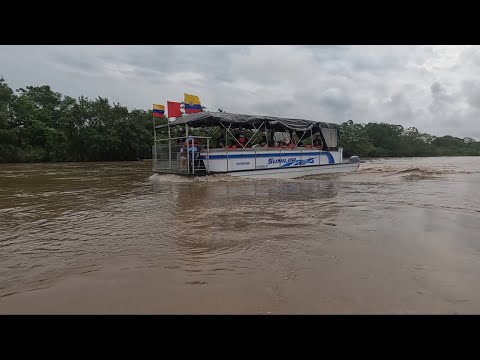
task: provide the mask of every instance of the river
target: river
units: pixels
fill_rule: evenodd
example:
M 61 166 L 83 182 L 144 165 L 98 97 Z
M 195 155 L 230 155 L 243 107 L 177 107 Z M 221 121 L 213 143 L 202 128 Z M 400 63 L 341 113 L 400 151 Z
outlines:
M 0 314 L 94 314 L 98 313 L 119 314 L 463 314 L 480 312 L 480 288 L 476 287 L 480 270 L 480 157 L 445 157 L 441 158 L 378 159 L 363 161 L 357 173 L 286 180 L 249 180 L 220 176 L 187 179 L 172 175 L 152 175 L 149 162 L 20 164 L 0 165 Z

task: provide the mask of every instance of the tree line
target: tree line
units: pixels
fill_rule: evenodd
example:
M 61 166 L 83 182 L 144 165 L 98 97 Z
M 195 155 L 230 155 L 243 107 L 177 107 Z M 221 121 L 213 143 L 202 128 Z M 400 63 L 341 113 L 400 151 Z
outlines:
M 0 80 L 0 162 L 90 161 L 118 161 L 151 158 L 153 139 L 152 110 L 130 109 L 117 103 L 110 104 L 108 99 L 100 97 L 92 100 L 82 96 L 76 99 L 53 91 L 49 86 L 29 86 L 15 90 L 11 89 L 2 77 Z M 420 133 L 414 128 L 405 129 L 399 125 L 380 123 L 356 124 L 350 120 L 341 124 L 341 136 L 340 145 L 344 147 L 344 156 L 357 155 L 367 157 L 439 156 L 450 155 L 480 155 L 480 143 L 471 138 L 458 138 L 450 136 L 437 137 L 427 134 Z M 166 123 L 166 119 L 155 119 L 156 124 Z M 198 130 L 193 133 L 199 135 L 211 132 Z M 158 137 L 166 137 L 165 130 L 161 130 Z
M 460 138 L 448 135 L 446 136 L 438 137 L 425 133 L 421 133 L 414 127 L 404 128 L 400 125 L 396 125 L 385 123 L 378 123 L 356 124 L 351 120 L 341 124 L 340 128 L 341 144 L 344 148 L 344 156 L 348 157 L 352 155 L 357 155 L 363 157 L 419 157 L 442 156 L 465 156 L 480 155 L 480 142 L 470 137 Z
M 92 100 L 82 96 L 77 99 L 52 91 L 49 86 L 30 86 L 13 91 L 7 84 L 4 79 L 0 77 L 0 162 L 78 161 L 99 161 L 132 160 L 151 157 L 151 146 L 153 141 L 152 118 L 152 110 L 147 111 L 135 109 L 130 111 L 125 107 L 115 103 L 110 104 L 108 99 L 100 97 Z

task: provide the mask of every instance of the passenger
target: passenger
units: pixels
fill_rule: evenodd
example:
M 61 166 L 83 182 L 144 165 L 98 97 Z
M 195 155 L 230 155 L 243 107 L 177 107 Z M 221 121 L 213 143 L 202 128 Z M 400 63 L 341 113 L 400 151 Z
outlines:
M 182 144 L 183 142 L 183 145 L 180 150 L 179 154 L 180 158 L 180 167 L 183 168 L 187 168 L 187 163 L 188 159 L 187 152 L 187 147 L 188 143 L 187 138 L 182 138 L 184 139 L 179 139 L 178 138 L 177 143 Z
M 246 147 L 246 146 L 248 142 L 248 140 L 245 135 L 241 134 L 238 137 L 238 142 L 240 143 L 240 147 Z
M 313 145 L 314 147 L 318 147 L 323 148 L 323 142 L 321 138 L 320 138 L 318 134 L 317 134 L 314 140 L 313 141 Z
M 180 149 L 179 155 L 180 159 L 180 167 L 184 169 L 185 168 L 187 167 L 187 154 L 185 146 Z
M 263 136 L 259 143 L 259 146 L 262 147 L 266 147 L 267 143 L 267 141 L 266 136 Z
M 265 136 L 263 136 L 259 143 L 252 146 L 252 148 L 262 147 L 266 147 L 267 145 L 267 140 Z
M 224 148 L 225 146 L 225 141 L 223 133 L 220 137 L 220 138 L 218 142 L 218 147 L 220 148 Z
M 197 162 L 194 160 L 198 159 L 201 149 L 201 147 L 197 139 L 193 138 L 192 136 L 188 136 L 187 138 L 186 145 L 189 153 L 190 167 L 190 172 L 192 172 L 194 165 Z
M 192 137 L 194 136 L 188 136 L 185 140 L 185 144 L 187 147 L 191 147 L 195 142 L 194 138 Z
M 287 132 L 282 132 L 278 131 L 274 133 L 273 138 L 274 139 L 277 146 L 284 146 L 290 143 L 291 142 L 291 138 L 289 133 Z
M 187 148 L 190 153 L 198 153 L 201 149 L 200 144 L 199 146 L 198 141 L 191 136 L 188 136 L 186 140 L 185 141 L 185 145 L 181 150 L 180 152 L 186 154 L 187 150 Z

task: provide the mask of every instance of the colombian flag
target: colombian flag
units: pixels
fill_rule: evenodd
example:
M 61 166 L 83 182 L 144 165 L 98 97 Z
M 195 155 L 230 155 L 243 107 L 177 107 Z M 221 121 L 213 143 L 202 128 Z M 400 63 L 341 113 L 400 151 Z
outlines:
M 201 112 L 202 110 L 200 101 L 199 97 L 195 95 L 185 94 L 184 95 L 185 113 L 188 114 Z
M 153 104 L 153 116 L 156 117 L 164 117 L 165 110 L 165 106 L 163 105 L 161 105 Z

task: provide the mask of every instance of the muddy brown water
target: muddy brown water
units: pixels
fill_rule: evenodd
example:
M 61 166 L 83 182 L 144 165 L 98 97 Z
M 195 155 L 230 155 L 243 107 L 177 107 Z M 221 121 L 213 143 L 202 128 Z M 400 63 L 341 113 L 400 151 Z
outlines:
M 381 159 L 364 162 L 356 174 L 320 176 L 289 180 L 249 180 L 220 176 L 187 179 L 172 175 L 152 175 L 149 162 L 101 163 L 26 164 L 0 165 L 0 314 L 14 313 L 225 314 L 339 314 L 480 313 L 480 164 L 479 157 L 452 157 L 448 158 Z

